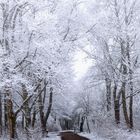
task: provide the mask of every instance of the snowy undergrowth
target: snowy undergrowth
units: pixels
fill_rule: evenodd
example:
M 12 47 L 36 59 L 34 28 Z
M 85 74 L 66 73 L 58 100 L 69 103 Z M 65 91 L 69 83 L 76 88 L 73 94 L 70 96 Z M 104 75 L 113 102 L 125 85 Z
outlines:
M 107 139 L 102 137 L 95 133 L 89 133 L 91 134 L 84 133 L 83 134 L 79 134 L 86 137 L 90 139 L 91 140 L 107 140 Z
M 130 132 L 126 130 L 123 130 L 120 129 L 112 131 L 112 135 L 107 139 L 114 140 L 140 140 L 140 131 L 134 131 Z
M 79 133 L 81 134 L 78 134 L 86 137 L 90 139 L 91 140 L 140 140 L 140 131 L 134 131 L 130 132 L 126 130 L 118 129 L 113 129 L 107 132 L 106 130 L 103 135 L 102 131 L 101 133 L 98 132 L 97 134 L 96 132 L 90 133 Z M 56 135 L 59 133 L 55 133 L 55 132 L 53 133 L 49 133 L 49 137 L 44 138 L 40 139 L 42 138 L 38 135 L 31 138 L 31 140 L 60 140 L 62 139 L 58 136 Z M 25 140 L 27 139 L 23 136 L 24 137 L 21 137 L 17 140 Z M 3 137 L 1 137 L 0 140 L 9 140 Z
M 100 136 L 104 138 L 104 139 L 106 138 L 108 140 L 140 140 L 140 131 L 137 130 L 129 131 L 128 130 L 114 127 L 109 127 L 111 128 L 105 127 L 107 128 L 100 128 L 99 130 L 95 130 L 92 132 L 96 131 L 97 132 L 97 136 Z M 90 139 L 93 140 L 95 139 Z

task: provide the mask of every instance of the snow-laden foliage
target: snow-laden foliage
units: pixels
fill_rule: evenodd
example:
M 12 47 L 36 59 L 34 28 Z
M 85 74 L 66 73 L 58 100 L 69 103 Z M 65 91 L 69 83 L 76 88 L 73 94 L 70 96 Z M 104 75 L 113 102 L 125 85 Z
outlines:
M 139 125 L 140 113 L 139 109 L 140 99 L 139 95 L 140 91 L 139 87 L 140 81 L 139 75 L 140 75 L 139 51 L 140 39 L 140 4 L 139 0 L 57 0 L 0 0 L 0 91 L 0 135 L 12 138 L 24 137 L 26 139 L 33 139 L 47 136 L 47 131 L 58 131 L 71 129 L 77 132 L 81 132 L 86 131 L 90 133 L 96 131 L 105 138 L 114 139 L 139 139 L 139 133 L 133 129 L 140 129 Z M 97 134 L 97 138 L 91 134 L 90 139 L 100 139 Z M 84 75 L 75 73 L 82 71 Z M 128 129 L 131 133 L 120 129 Z M 80 64 L 77 64 L 78 60 L 81 60 Z

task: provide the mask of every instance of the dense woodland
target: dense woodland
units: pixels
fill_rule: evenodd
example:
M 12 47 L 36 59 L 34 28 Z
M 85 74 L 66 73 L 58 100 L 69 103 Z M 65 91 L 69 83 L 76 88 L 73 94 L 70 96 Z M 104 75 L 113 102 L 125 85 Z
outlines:
M 73 130 L 77 132 L 86 132 L 91 133 L 95 131 L 100 131 L 103 135 L 103 132 L 107 133 L 110 129 L 119 129 L 128 130 L 131 132 L 140 130 L 140 39 L 140 0 L 0 0 L 0 138 L 4 137 L 11 140 L 24 138 L 30 140 L 34 135 L 37 140 L 47 136 L 47 132 L 53 132 L 65 130 Z M 75 66 L 78 70 L 78 65 L 74 65 L 76 60 L 74 58 L 78 52 L 85 54 L 85 62 L 81 69 L 86 67 L 86 63 L 90 62 L 88 69 L 80 78 L 76 78 Z

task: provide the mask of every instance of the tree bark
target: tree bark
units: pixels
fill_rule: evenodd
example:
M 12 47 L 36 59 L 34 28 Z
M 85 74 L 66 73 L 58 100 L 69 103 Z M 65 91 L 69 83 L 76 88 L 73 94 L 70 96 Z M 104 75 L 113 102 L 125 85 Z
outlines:
M 28 127 L 27 128 L 30 126 L 31 122 L 31 117 L 29 105 L 29 101 L 27 101 L 24 105 L 23 109 L 25 114 L 24 115 L 24 120 L 25 122 L 24 127 Z M 23 83 L 22 85 L 22 89 L 23 97 L 23 103 L 28 97 L 28 93 L 26 89 L 26 87 Z
M 4 126 L 6 132 L 7 129 L 7 103 L 6 96 L 5 94 L 4 101 Z
M 2 134 L 2 125 L 3 127 L 2 118 L 2 113 L 3 115 L 2 108 L 2 96 L 0 91 L 0 137 Z
M 107 107 L 107 111 L 110 111 L 111 109 L 111 80 L 108 78 L 105 79 L 106 83 L 106 93 Z
M 38 102 L 39 108 L 40 119 L 42 132 L 42 137 L 46 137 L 46 125 L 44 111 L 44 106 L 42 96 L 42 94 L 39 94 Z M 38 89 L 38 93 L 42 92 L 41 91 L 41 83 Z
M 53 99 L 53 88 L 51 86 L 50 91 L 49 100 L 49 104 L 46 114 L 45 119 L 46 124 L 47 122 L 47 121 L 51 112 Z
M 130 96 L 129 107 L 129 111 L 130 125 L 130 129 L 133 129 L 133 74 L 131 64 L 130 48 L 129 39 L 129 38 L 127 35 L 127 54 L 129 69 L 129 74 L 128 72 L 129 76 L 129 82 Z
M 83 116 L 81 117 L 80 128 L 80 132 L 83 132 L 83 128 L 85 120 L 85 116 Z
M 36 108 L 34 107 L 32 120 L 32 127 L 34 128 L 36 120 Z
M 121 88 L 120 91 L 119 91 L 117 96 L 117 84 L 115 83 L 113 91 L 114 107 L 114 112 L 116 125 L 117 124 L 121 123 L 120 122 L 120 98 L 122 93 L 121 92 Z
M 46 138 L 47 134 L 47 129 L 46 125 L 50 114 L 51 112 L 52 105 L 53 99 L 53 88 L 50 88 L 49 103 L 49 104 L 46 114 L 44 112 L 44 105 L 45 101 L 44 100 L 46 99 L 42 99 L 42 95 L 40 93 L 39 98 L 38 100 L 39 106 L 40 119 L 41 123 L 42 133 L 43 138 L 45 136 Z M 41 91 L 41 84 L 39 90 L 38 88 L 39 92 Z M 43 91 L 46 92 L 46 90 Z M 44 98 L 46 97 L 44 96 L 43 96 Z M 45 85 L 46 87 L 46 84 Z
M 126 96 L 125 93 L 126 95 L 125 90 L 125 83 L 122 83 L 122 100 L 123 112 L 126 124 L 128 127 L 129 128 L 130 127 L 130 123 L 128 115 L 127 106 L 126 100 Z
M 16 138 L 16 117 L 13 111 L 13 104 L 11 100 L 12 99 L 7 99 L 8 114 L 8 127 L 9 131 L 10 139 L 11 140 Z
M 130 103 L 129 107 L 130 117 L 130 129 L 133 129 L 133 95 L 130 95 Z
M 89 133 L 91 133 L 89 124 L 88 117 L 86 117 L 87 128 Z

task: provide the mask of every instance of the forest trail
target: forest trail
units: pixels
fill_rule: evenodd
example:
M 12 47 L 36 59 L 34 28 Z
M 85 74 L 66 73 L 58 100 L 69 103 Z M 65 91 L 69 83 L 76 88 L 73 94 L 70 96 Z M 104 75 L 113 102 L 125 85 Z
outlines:
M 82 134 L 78 134 L 85 137 L 89 139 L 90 140 L 109 140 L 105 138 L 103 138 L 95 134 L 94 134 L 80 133 Z M 44 140 L 61 140 L 60 135 L 59 137 L 57 133 L 49 133 L 48 137 L 49 135 L 49 137 L 41 139 Z

